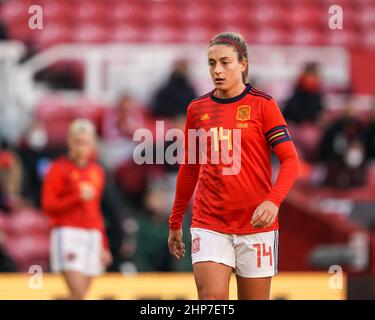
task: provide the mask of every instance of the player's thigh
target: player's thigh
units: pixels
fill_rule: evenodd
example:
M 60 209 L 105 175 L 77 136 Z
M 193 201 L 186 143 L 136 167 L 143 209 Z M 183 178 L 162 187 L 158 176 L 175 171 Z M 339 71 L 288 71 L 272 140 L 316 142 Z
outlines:
M 198 293 L 198 299 L 203 300 L 225 300 L 229 298 L 229 288 L 230 280 L 233 270 L 233 268 L 224 264 L 210 261 L 203 262 L 198 262 L 193 265 L 193 269 L 194 277 Z
M 199 299 L 228 299 L 229 291 L 229 283 L 232 272 L 235 267 L 235 253 L 233 243 L 233 235 L 221 233 L 201 228 L 191 228 L 192 242 L 192 259 L 194 275 Z
M 237 292 L 239 300 L 268 300 L 270 297 L 270 293 L 271 283 L 272 277 L 254 278 L 248 278 L 242 277 L 237 275 Z

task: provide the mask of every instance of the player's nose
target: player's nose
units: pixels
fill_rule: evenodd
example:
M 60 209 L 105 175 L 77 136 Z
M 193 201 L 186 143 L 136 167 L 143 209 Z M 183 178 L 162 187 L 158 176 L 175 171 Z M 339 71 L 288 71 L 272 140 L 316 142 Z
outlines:
M 220 64 L 216 64 L 215 69 L 214 67 L 214 72 L 215 76 L 219 77 L 220 76 L 223 74 L 223 69 L 221 65 Z

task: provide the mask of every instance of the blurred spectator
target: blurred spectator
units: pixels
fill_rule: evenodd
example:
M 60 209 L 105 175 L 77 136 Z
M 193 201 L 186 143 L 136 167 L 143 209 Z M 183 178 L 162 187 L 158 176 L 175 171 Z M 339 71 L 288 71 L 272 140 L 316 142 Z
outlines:
M 23 189 L 23 194 L 29 199 L 38 207 L 40 207 L 40 193 L 43 179 L 45 174 L 48 169 L 51 160 L 62 154 L 64 152 L 64 148 L 48 148 L 48 134 L 44 125 L 40 122 L 34 121 L 26 131 L 22 139 L 21 140 L 18 152 L 20 156 L 25 173 Z
M 148 128 L 150 125 L 150 120 L 145 107 L 141 105 L 131 96 L 126 94 L 121 97 L 118 104 L 115 108 L 109 108 L 104 112 L 101 131 L 103 139 L 107 140 L 126 137 L 127 138 L 132 139 L 134 131 L 140 128 Z
M 160 118 L 177 119 L 186 115 L 186 109 L 189 104 L 196 96 L 195 90 L 189 81 L 187 73 L 188 68 L 188 64 L 186 60 L 178 60 L 175 64 L 169 79 L 165 86 L 164 86 L 157 91 L 153 107 L 153 115 Z
M 375 160 L 375 99 L 374 99 L 371 111 L 371 114 L 366 132 L 366 139 L 365 143 L 366 145 L 367 159 Z
M 365 133 L 362 123 L 359 121 L 355 110 L 350 101 L 342 117 L 333 122 L 326 130 L 322 137 L 319 155 L 319 160 L 326 164 L 327 168 L 327 173 L 325 185 L 346 188 L 356 186 L 363 185 L 365 176 L 366 166 Z
M 145 212 L 137 217 L 139 228 L 137 236 L 137 248 L 135 258 L 136 265 L 138 271 L 171 271 L 172 267 L 172 260 L 169 254 L 167 244 L 168 231 L 169 229 L 168 220 L 169 208 L 166 190 L 158 184 L 155 184 L 147 193 L 145 205 Z
M 321 112 L 324 108 L 322 100 L 321 86 L 318 69 L 318 65 L 315 63 L 310 63 L 305 66 L 305 69 L 298 79 L 297 84 L 291 97 L 287 102 L 284 111 L 285 118 L 292 123 L 299 124 L 306 122 L 316 122 Z
M 114 185 L 110 173 L 106 173 L 105 185 L 104 187 L 101 204 L 101 210 L 102 210 L 108 236 L 110 248 L 112 254 L 113 260 L 111 265 L 107 269 L 108 271 L 117 272 L 120 270 L 120 265 L 121 261 L 120 252 L 122 245 L 122 237 L 123 237 L 121 225 L 121 220 L 120 211 L 122 208 L 122 204 L 121 197 Z
M 4 41 L 9 39 L 8 38 L 6 27 L 4 23 L 0 20 L 0 41 Z
M 21 201 L 22 174 L 22 168 L 21 163 L 16 153 L 10 150 L 5 142 L 2 142 L 0 148 L 0 208 L 4 209 L 9 210 L 17 206 Z

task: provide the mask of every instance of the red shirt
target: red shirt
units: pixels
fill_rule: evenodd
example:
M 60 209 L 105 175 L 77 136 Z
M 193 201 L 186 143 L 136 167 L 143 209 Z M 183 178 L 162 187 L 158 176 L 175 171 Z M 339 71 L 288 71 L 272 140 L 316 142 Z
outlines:
M 67 226 L 99 230 L 102 234 L 103 242 L 104 247 L 108 248 L 108 240 L 105 231 L 104 223 L 100 207 L 102 193 L 104 188 L 105 176 L 103 169 L 96 162 L 90 162 L 84 167 L 80 167 L 66 157 L 62 157 L 53 162 L 45 178 L 42 193 L 42 207 L 50 219 L 50 223 L 52 227 Z M 96 195 L 91 201 L 83 201 L 80 197 L 79 184 L 90 183 L 96 190 Z
M 188 108 L 185 132 L 185 163 L 180 166 L 177 182 L 176 194 L 173 209 L 169 220 L 171 230 L 181 229 L 183 215 L 198 182 L 193 209 L 192 227 L 199 227 L 225 233 L 244 234 L 263 232 L 278 229 L 278 219 L 271 227 L 254 229 L 250 223 L 254 211 L 263 201 L 268 200 L 279 206 L 292 186 L 297 176 L 299 167 L 297 154 L 288 131 L 286 123 L 277 104 L 270 96 L 248 84 L 239 96 L 227 99 L 218 98 L 213 95 L 214 91 L 192 101 Z M 207 164 L 188 164 L 187 155 L 193 151 L 189 149 L 188 129 L 202 129 L 213 134 L 207 140 Z M 223 168 L 228 167 L 222 160 L 215 165 L 211 161 L 215 152 L 222 152 L 223 147 L 230 150 L 229 156 L 233 155 L 235 143 L 233 139 L 233 129 L 239 129 L 241 133 L 241 167 L 237 174 L 227 175 L 223 174 Z M 277 181 L 273 187 L 271 180 L 271 146 L 281 162 L 280 170 Z

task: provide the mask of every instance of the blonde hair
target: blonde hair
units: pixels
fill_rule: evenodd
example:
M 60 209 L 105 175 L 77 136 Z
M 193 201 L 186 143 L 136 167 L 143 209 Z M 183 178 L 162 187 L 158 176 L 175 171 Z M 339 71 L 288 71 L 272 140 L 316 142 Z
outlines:
M 238 62 L 242 62 L 245 58 L 247 62 L 246 69 L 242 73 L 242 80 L 245 85 L 249 83 L 248 75 L 249 71 L 249 64 L 248 53 L 246 43 L 244 39 L 241 34 L 233 32 L 224 32 L 214 36 L 209 43 L 209 48 L 214 45 L 224 45 L 231 46 L 236 52 L 238 56 Z
M 68 132 L 68 136 L 71 137 L 75 136 L 80 133 L 86 133 L 90 135 L 95 139 L 96 137 L 96 131 L 95 126 L 92 121 L 91 121 L 87 119 L 77 119 L 72 121 L 69 127 Z

